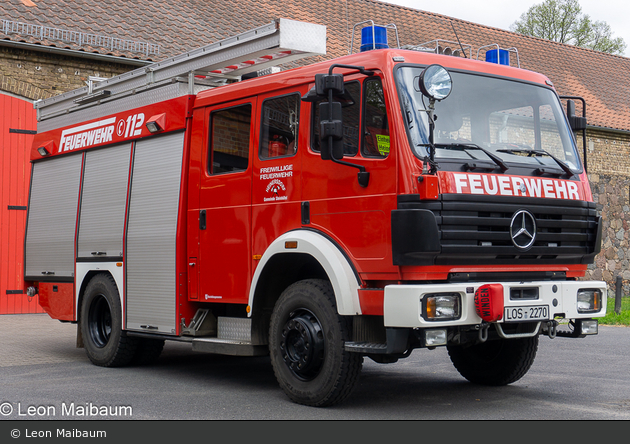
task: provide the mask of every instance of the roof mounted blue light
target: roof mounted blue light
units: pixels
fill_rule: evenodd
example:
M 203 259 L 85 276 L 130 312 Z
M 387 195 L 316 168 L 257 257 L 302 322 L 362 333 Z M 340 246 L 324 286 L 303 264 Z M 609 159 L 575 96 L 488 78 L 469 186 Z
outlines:
M 387 33 L 387 28 L 380 26 L 373 25 L 362 28 L 361 35 L 361 43 L 360 50 L 361 52 L 374 49 L 381 49 L 388 48 Z
M 495 63 L 510 66 L 510 55 L 508 50 L 504 49 L 494 49 L 486 52 L 486 61 L 491 63 Z

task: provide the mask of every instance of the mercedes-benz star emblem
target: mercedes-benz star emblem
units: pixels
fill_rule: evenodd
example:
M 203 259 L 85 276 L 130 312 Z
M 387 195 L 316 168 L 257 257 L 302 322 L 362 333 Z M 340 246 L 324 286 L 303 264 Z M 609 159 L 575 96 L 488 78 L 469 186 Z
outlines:
M 524 250 L 528 249 L 534 244 L 536 236 L 536 222 L 534 217 L 528 210 L 519 210 L 513 215 L 510 226 L 510 234 L 512 242 L 517 248 Z

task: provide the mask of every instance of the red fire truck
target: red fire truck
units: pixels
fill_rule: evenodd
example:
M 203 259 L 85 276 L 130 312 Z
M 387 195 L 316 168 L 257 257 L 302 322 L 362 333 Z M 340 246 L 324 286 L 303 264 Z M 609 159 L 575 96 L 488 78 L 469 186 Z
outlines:
M 31 155 L 32 175 L 25 242 L 25 286 L 52 318 L 78 324 L 78 342 L 95 365 L 111 367 L 155 361 L 167 340 L 189 342 L 193 351 L 249 356 L 268 355 L 279 384 L 293 402 L 315 406 L 331 405 L 348 397 L 359 376 L 365 356 L 379 363 L 393 363 L 419 348 L 446 347 L 455 368 L 471 383 L 506 386 L 524 376 L 534 360 L 540 335 L 578 338 L 596 333 L 606 307 L 606 283 L 580 280 L 600 249 L 601 225 L 572 130 L 585 128 L 585 117 L 576 117 L 572 100 L 566 114 L 551 82 L 545 76 L 505 64 L 439 54 L 426 50 L 377 47 L 375 40 L 363 42 L 359 53 L 263 76 L 275 66 L 303 57 L 325 54 L 326 30 L 323 26 L 282 19 L 232 38 L 36 103 L 39 124 Z M 386 28 L 370 25 L 364 37 Z

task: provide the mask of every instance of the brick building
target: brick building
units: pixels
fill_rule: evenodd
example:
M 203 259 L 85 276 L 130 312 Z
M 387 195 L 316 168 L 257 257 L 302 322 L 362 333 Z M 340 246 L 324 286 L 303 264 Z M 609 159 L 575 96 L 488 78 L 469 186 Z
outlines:
M 589 176 L 595 199 L 604 219 L 602 251 L 589 270 L 587 278 L 607 280 L 612 290 L 617 276 L 622 275 L 626 292 L 630 289 L 630 59 L 520 35 L 514 33 L 432 13 L 369 0 L 322 0 L 317 2 L 265 0 L 239 2 L 156 0 L 140 3 L 111 0 L 107 2 L 93 2 L 85 0 L 5 0 L 0 6 L 0 93 L 32 101 L 49 97 L 84 85 L 92 77 L 110 77 L 154 61 L 158 61 L 267 23 L 280 17 L 327 25 L 327 58 L 347 54 L 351 45 L 358 51 L 358 36 L 352 38 L 355 24 L 370 20 L 382 25 L 395 24 L 400 45 L 433 45 L 448 53 L 464 52 L 467 57 L 484 59 L 485 51 L 499 47 L 510 50 L 511 65 L 543 73 L 551 79 L 560 95 L 584 97 L 588 122 L 586 150 Z M 395 34 L 390 30 L 390 46 L 397 40 Z M 583 151 L 582 140 L 578 138 L 579 149 Z M 578 115 L 583 110 L 578 100 Z

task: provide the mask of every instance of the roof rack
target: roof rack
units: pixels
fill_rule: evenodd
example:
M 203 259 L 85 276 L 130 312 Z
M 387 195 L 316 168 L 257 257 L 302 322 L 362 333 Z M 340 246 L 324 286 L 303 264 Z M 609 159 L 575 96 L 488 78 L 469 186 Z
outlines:
M 417 46 L 408 48 L 409 49 L 417 50 L 427 52 L 432 52 L 438 54 L 457 56 L 463 56 L 468 58 L 472 58 L 472 46 L 467 44 L 461 44 L 458 42 L 441 39 L 436 39 Z M 468 51 L 469 55 L 467 57 L 465 52 Z
M 105 80 L 97 81 L 91 79 L 88 86 L 33 103 L 38 115 L 38 131 L 44 131 L 141 106 L 160 100 L 166 100 L 184 95 L 195 94 L 202 90 L 222 85 L 229 80 L 239 80 L 241 76 L 309 56 L 326 54 L 326 26 L 280 18 L 271 23 L 168 59 L 139 68 Z M 96 110 L 96 104 L 102 105 Z
M 396 41 L 396 48 L 400 48 L 400 43 L 398 34 L 398 30 L 395 24 L 391 23 L 386 25 L 376 25 L 373 20 L 368 20 L 357 23 L 353 26 L 350 45 L 348 54 L 352 54 L 354 51 L 354 34 L 357 27 L 365 24 L 364 28 L 368 26 L 371 28 L 371 38 L 368 38 L 369 44 L 367 45 L 372 47 L 368 49 L 380 49 L 380 47 L 389 47 L 387 40 L 387 30 L 392 29 L 394 30 Z M 376 34 L 378 30 L 385 33 L 382 37 L 384 40 L 378 43 L 377 42 L 378 39 Z M 362 32 L 363 34 L 363 27 Z

